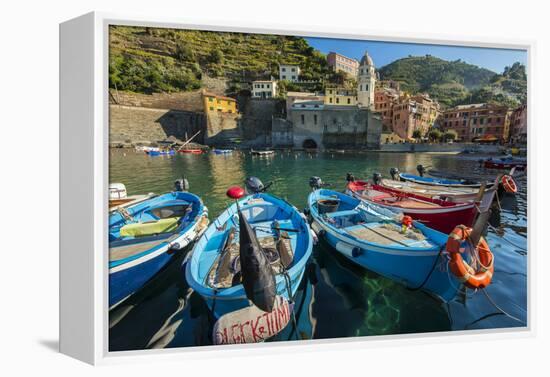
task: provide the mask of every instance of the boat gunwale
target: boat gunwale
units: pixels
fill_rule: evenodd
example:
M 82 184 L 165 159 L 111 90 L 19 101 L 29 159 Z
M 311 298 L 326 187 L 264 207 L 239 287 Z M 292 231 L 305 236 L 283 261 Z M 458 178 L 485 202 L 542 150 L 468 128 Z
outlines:
M 200 259 L 200 255 L 203 251 L 198 251 L 199 247 L 208 242 L 208 229 L 206 229 L 193 247 L 192 254 L 185 267 L 185 277 L 187 282 L 191 288 L 206 299 L 241 300 L 246 298 L 244 287 L 242 283 L 231 287 L 218 289 L 206 286 L 203 282 L 198 281 L 193 273 L 193 258 L 197 258 L 196 263 L 199 264 Z M 306 264 L 311 256 L 313 247 L 313 239 L 309 225 L 297 208 L 281 198 L 262 193 L 260 194 L 249 195 L 239 200 L 239 204 L 246 201 L 259 197 L 265 199 L 266 197 L 281 203 L 289 209 L 290 214 L 296 216 L 304 227 L 307 246 L 301 258 L 289 268 L 286 272 L 291 278 L 294 276 L 300 276 L 300 280 L 302 279 Z M 223 215 L 236 207 L 234 203 L 228 207 L 213 220 L 209 227 L 215 227 L 218 219 Z M 285 279 L 283 274 L 275 274 L 276 286 L 284 282 Z M 275 206 L 276 204 L 269 200 L 266 200 Z

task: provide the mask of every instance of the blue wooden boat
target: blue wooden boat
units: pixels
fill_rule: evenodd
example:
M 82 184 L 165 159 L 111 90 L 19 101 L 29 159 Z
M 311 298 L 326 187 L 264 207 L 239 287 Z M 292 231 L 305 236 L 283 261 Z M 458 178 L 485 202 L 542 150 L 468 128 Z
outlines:
M 234 151 L 230 149 L 213 149 L 213 153 L 218 154 L 230 154 Z
M 419 176 L 417 175 L 406 173 L 399 173 L 399 176 L 402 181 L 407 181 L 422 184 L 436 186 L 457 187 L 461 187 L 480 188 L 482 183 L 478 181 L 474 181 L 465 179 L 451 179 L 432 177 Z M 493 184 L 489 182 L 486 183 L 486 187 L 490 187 Z
M 451 299 L 456 295 L 460 282 L 448 270 L 444 250 L 448 235 L 429 228 L 415 221 L 412 229 L 402 233 L 402 224 L 397 221 L 394 213 L 370 204 L 363 203 L 359 200 L 342 193 L 325 189 L 317 189 L 308 196 L 308 210 L 312 221 L 311 227 L 318 236 L 323 238 L 340 253 L 356 264 L 415 289 L 422 289 L 446 301 Z
M 175 155 L 175 150 L 164 150 L 166 151 L 158 150 L 151 150 L 147 151 L 146 149 L 145 153 L 150 156 L 154 156 L 169 155 Z
M 240 225 L 237 206 L 253 230 L 263 250 L 274 249 L 276 242 L 284 242 L 286 248 L 291 250 L 292 256 L 285 269 L 269 257 L 275 276 L 275 294 L 291 302 L 303 277 L 307 262 L 312 252 L 313 241 L 312 234 L 305 218 L 295 207 L 283 200 L 263 192 L 257 192 L 239 199 L 214 220 L 193 248 L 193 252 L 187 263 L 185 272 L 187 281 L 191 288 L 203 297 L 215 318 L 219 318 L 224 315 L 252 305 L 247 296 L 244 286 L 238 278 L 240 265 L 239 252 Z M 275 261 L 278 256 L 283 261 L 283 255 L 276 250 Z M 230 266 L 229 270 L 225 269 L 225 265 Z
M 127 207 L 121 207 L 110 214 L 109 219 L 109 308 L 114 307 L 138 290 L 166 266 L 176 250 L 182 249 L 198 238 L 206 228 L 208 223 L 207 210 L 198 196 L 188 192 L 176 191 L 157 196 Z

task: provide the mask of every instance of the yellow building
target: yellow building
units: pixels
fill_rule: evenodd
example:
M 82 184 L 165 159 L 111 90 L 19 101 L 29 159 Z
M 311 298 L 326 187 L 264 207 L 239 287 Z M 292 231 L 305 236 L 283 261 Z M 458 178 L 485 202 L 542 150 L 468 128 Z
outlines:
M 211 93 L 203 92 L 203 100 L 204 108 L 206 113 L 210 112 L 233 113 L 237 113 L 237 109 L 236 100 L 230 97 L 221 96 Z
M 325 89 L 324 105 L 343 106 L 357 106 L 357 94 L 356 90 L 341 88 L 329 87 Z

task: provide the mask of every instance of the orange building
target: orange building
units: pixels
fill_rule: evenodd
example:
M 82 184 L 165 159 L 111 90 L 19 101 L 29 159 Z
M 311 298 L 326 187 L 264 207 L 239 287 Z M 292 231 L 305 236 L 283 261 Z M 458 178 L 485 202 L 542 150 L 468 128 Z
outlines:
M 421 94 L 411 97 L 407 96 L 395 97 L 380 94 L 378 106 L 383 118 L 387 125 L 391 119 L 391 130 L 402 139 L 412 139 L 414 131 L 420 131 L 421 135 L 424 137 L 439 115 L 439 104 L 433 100 L 426 94 Z M 385 110 L 393 103 L 391 110 Z M 387 118 L 391 113 L 391 118 Z M 376 106 L 376 98 L 375 100 L 375 108 Z
M 237 107 L 236 100 L 230 97 L 221 96 L 204 91 L 202 92 L 204 108 L 205 113 L 211 112 L 230 113 L 237 113 Z
M 444 130 L 452 129 L 456 131 L 460 140 L 465 141 L 507 141 L 509 136 L 510 114 L 506 106 L 502 106 L 490 104 L 470 104 L 468 105 L 460 105 L 442 112 L 439 122 Z
M 393 131 L 393 108 L 399 101 L 400 95 L 398 91 L 388 88 L 378 88 L 375 92 L 375 99 L 374 103 L 375 111 L 381 114 L 383 128 L 383 132 L 389 132 Z

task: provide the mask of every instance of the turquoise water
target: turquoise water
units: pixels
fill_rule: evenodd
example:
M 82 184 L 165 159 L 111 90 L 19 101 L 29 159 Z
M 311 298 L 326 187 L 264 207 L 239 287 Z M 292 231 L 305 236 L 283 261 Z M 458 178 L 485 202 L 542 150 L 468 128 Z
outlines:
M 501 226 L 488 232 L 487 239 L 495 257 L 495 276 L 487 292 L 496 305 L 522 322 L 514 320 L 497 309 L 482 292 L 467 291 L 449 303 L 443 303 L 422 292 L 410 292 L 402 286 L 376 274 L 356 267 L 323 242 L 315 246 L 311 265 L 296 296 L 297 330 L 290 326 L 270 341 L 283 340 L 337 338 L 342 337 L 476 329 L 502 328 L 524 326 L 527 319 L 527 201 L 526 176 L 516 178 L 521 190 L 515 198 L 505 198 L 502 203 Z M 191 191 L 200 196 L 208 207 L 211 220 L 231 203 L 224 193 L 230 185 L 241 185 L 247 176 L 255 175 L 265 183 L 273 181 L 270 193 L 286 199 L 300 209 L 304 208 L 309 191 L 308 178 L 316 174 L 339 190 L 344 188 L 346 172 L 352 172 L 358 178 L 370 178 L 375 171 L 388 177 L 390 167 L 397 167 L 403 172 L 415 172 L 416 165 L 422 164 L 439 170 L 492 177 L 496 172 L 481 169 L 477 161 L 481 157 L 448 155 L 375 153 L 333 153 L 277 152 L 273 157 L 257 157 L 238 151 L 229 156 L 210 154 L 148 157 L 142 152 L 115 149 L 110 152 L 110 182 L 123 182 L 129 194 L 162 193 L 172 190 L 174 180 L 184 176 L 188 178 Z M 203 300 L 188 287 L 181 267 L 185 252 L 179 254 L 163 273 L 139 292 L 110 313 L 110 347 L 111 351 L 207 345 L 211 344 L 212 323 Z

